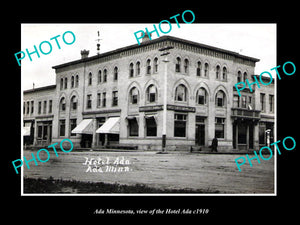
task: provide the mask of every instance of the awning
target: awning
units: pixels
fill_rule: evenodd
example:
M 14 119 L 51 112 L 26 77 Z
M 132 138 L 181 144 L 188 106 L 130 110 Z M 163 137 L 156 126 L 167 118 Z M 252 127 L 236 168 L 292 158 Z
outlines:
M 96 130 L 96 133 L 104 133 L 119 134 L 120 130 L 120 126 L 119 125 L 120 121 L 120 117 L 110 117 L 112 118 L 108 118 L 108 119 L 100 128 Z
M 26 126 L 24 127 L 23 128 L 23 136 L 30 136 L 30 131 L 31 127 L 30 126 Z
M 86 134 L 93 134 L 93 126 L 92 119 L 85 119 L 81 121 L 71 132 L 71 133 Z

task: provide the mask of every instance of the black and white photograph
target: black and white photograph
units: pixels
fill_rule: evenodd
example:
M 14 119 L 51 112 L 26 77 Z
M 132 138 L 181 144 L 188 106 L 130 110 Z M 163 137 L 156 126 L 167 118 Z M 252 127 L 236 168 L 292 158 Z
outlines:
M 276 194 L 276 169 L 273 155 L 275 136 L 276 73 L 270 70 L 276 63 L 276 24 L 187 24 L 183 22 L 179 26 L 175 23 L 154 24 L 22 24 L 22 48 L 26 53 L 19 56 L 22 65 L 23 111 L 23 156 L 28 160 L 36 158 L 27 164 L 23 161 L 23 194 L 173 194 L 226 194 Z M 266 145 L 271 152 L 267 150 L 260 152 L 266 160 L 255 158 L 254 151 Z M 260 75 L 261 71 L 270 71 L 270 75 Z M 160 31 L 170 31 L 166 36 Z M 120 42 L 119 36 L 124 37 Z

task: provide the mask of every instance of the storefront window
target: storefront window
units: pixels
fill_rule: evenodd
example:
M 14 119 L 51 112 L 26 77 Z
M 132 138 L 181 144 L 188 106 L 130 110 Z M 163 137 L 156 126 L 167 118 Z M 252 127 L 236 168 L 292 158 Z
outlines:
M 186 127 L 187 115 L 181 114 L 175 114 L 174 127 L 174 137 L 186 137 Z

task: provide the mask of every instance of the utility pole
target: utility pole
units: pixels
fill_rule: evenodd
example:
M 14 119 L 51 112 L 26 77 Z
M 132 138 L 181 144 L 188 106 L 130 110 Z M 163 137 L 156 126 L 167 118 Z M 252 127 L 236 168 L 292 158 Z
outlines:
M 164 73 L 164 90 L 163 97 L 164 95 L 163 108 L 163 121 L 162 138 L 162 152 L 165 152 L 166 150 L 166 137 L 167 119 L 167 68 L 169 60 L 168 61 L 167 55 L 168 55 L 171 53 L 167 51 L 174 48 L 175 47 L 170 46 L 166 46 L 158 50 L 164 53 L 161 54 L 161 56 L 165 56 L 166 57 L 162 60 L 165 64 Z

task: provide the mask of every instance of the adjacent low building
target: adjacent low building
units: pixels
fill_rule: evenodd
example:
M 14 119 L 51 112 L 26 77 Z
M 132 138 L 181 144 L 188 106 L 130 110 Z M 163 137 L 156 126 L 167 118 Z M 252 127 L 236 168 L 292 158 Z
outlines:
M 249 89 L 244 89 L 240 97 L 236 91 L 234 85 L 246 79 L 253 80 L 255 64 L 259 59 L 242 55 L 238 53 L 178 38 L 170 36 L 163 36 L 153 40 L 146 37 L 140 45 L 137 44 L 89 57 L 89 51 L 85 50 L 81 51 L 81 59 L 54 66 L 56 74 L 56 85 L 33 89 L 24 91 L 23 105 L 24 109 L 23 113 L 25 142 L 37 146 L 47 145 L 69 138 L 73 143 L 75 147 L 88 148 L 97 148 L 118 146 L 148 150 L 160 150 L 162 146 L 162 133 L 164 98 L 164 76 L 167 75 L 167 125 L 166 142 L 167 150 L 188 149 L 192 146 L 209 146 L 213 138 L 217 136 L 219 143 L 219 150 L 224 150 L 258 149 L 260 145 L 265 145 L 273 137 L 274 121 L 274 83 L 260 88 L 254 85 L 252 93 Z M 163 62 L 164 57 L 159 50 L 166 46 L 171 46 L 168 62 Z

